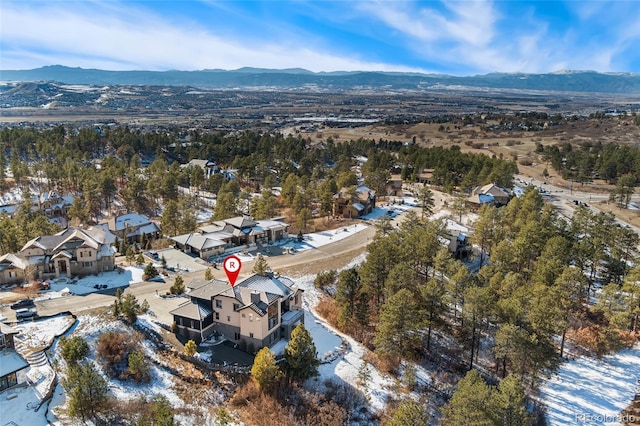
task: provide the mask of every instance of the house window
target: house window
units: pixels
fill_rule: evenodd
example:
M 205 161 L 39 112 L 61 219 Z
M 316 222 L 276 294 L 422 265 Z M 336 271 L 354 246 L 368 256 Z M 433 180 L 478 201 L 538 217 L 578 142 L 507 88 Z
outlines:
M 80 252 L 80 258 L 84 257 L 83 256 L 83 252 L 81 250 Z
M 243 318 L 247 317 L 246 316 L 243 312 L 242 317 Z
M 0 334 L 0 350 L 5 349 L 6 345 L 5 335 L 4 334 Z
M 9 271 L 9 278 L 16 278 L 17 276 L 17 272 L 15 271 Z
M 227 322 L 230 322 L 231 320 L 230 316 L 227 316 Z
M 234 334 L 234 340 L 239 340 L 240 338 L 240 333 L 236 332 Z
M 217 308 L 221 309 L 222 307 L 222 301 L 220 300 L 216 300 L 216 308 Z
M 93 266 L 93 262 L 89 261 L 90 262 L 82 262 L 82 266 L 85 267 L 91 267 Z
M 219 314 L 217 311 L 215 314 L 215 319 L 218 320 L 219 320 Z
M 253 314 L 249 314 L 249 321 L 252 322 L 253 320 Z
M 240 306 L 240 304 L 234 303 L 233 306 L 234 311 L 235 311 L 239 310 Z
M 249 335 L 250 338 L 253 338 L 254 337 L 254 333 L 251 332 Z

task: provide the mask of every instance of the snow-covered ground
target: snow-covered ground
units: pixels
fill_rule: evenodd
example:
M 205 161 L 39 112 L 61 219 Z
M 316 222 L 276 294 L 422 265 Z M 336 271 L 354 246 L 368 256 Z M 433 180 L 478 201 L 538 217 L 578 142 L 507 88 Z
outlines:
M 317 350 L 318 356 L 324 363 L 319 366 L 319 374 L 317 386 L 321 388 L 326 380 L 343 381 L 360 390 L 369 398 L 370 412 L 375 412 L 384 408 L 387 400 L 393 396 L 394 379 L 376 370 L 374 366 L 369 365 L 369 379 L 367 383 L 359 384 L 359 372 L 365 362 L 364 356 L 367 349 L 352 338 L 337 331 L 316 314 L 313 309 L 319 300 L 320 292 L 314 285 L 315 276 L 305 276 L 294 280 L 296 284 L 305 291 L 305 326 L 310 332 Z M 347 268 L 355 266 L 365 260 L 363 255 L 347 265 Z
M 124 272 L 111 271 L 72 280 L 64 278 L 54 279 L 49 281 L 50 287 L 50 291 L 44 292 L 35 300 L 40 301 L 60 297 L 70 293 L 80 295 L 92 293 L 100 290 L 94 286 L 107 286 L 99 289 L 108 289 L 120 287 L 125 287 L 133 283 L 142 282 L 143 271 L 143 267 L 134 266 L 124 267 Z
M 600 360 L 588 357 L 581 357 L 563 363 L 556 374 L 544 382 L 540 390 L 540 399 L 547 407 L 547 420 L 550 426 L 571 424 L 586 425 L 608 425 L 621 424 L 620 414 L 631 402 L 635 394 L 639 392 L 640 374 L 640 343 L 631 349 L 625 350 Z
M 27 375 L 35 385 L 15 388 L 3 392 L 0 402 L 0 419 L 3 424 L 11 424 L 37 426 L 50 424 L 46 419 L 47 404 L 41 405 L 41 396 L 47 392 L 53 381 L 54 371 L 47 363 L 30 368 Z M 22 323 L 15 327 L 19 333 L 16 337 L 16 345 L 19 352 L 27 353 L 36 348 L 48 347 L 55 337 L 62 335 L 75 321 L 71 316 L 61 315 L 55 317 Z

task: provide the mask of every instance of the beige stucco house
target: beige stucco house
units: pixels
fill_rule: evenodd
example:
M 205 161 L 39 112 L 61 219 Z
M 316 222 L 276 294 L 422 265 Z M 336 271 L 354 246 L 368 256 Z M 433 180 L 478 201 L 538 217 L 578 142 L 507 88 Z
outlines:
M 69 228 L 54 235 L 41 236 L 30 240 L 17 254 L 8 254 L 0 257 L 0 284 L 23 281 L 33 279 L 48 279 L 63 276 L 84 276 L 114 270 L 115 266 L 114 250 L 108 242 L 112 239 L 106 230 L 99 228 Z
M 190 300 L 172 311 L 174 326 L 177 333 L 200 342 L 214 334 L 256 350 L 265 346 L 270 347 L 281 339 L 289 339 L 292 330 L 299 324 L 304 322 L 304 313 L 302 309 L 302 290 L 296 287 L 292 280 L 269 273 L 264 275 L 255 274 L 238 283 L 232 288 L 228 282 L 215 279 L 210 281 L 195 279 L 188 286 Z

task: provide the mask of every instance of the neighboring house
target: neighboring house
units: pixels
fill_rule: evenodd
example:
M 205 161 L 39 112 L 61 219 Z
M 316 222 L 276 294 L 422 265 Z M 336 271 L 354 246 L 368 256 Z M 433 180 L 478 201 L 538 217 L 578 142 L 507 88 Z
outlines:
M 25 282 L 25 272 L 28 268 L 29 264 L 28 260 L 11 253 L 0 256 L 0 283 L 8 284 Z
M 171 238 L 174 243 L 175 247 L 186 253 L 192 253 L 203 259 L 219 255 L 238 247 L 256 247 L 256 244 L 267 244 L 288 238 L 288 229 L 289 225 L 279 220 L 269 219 L 253 221 L 249 216 L 239 216 L 233 218 L 217 221 L 199 228 L 200 232 L 180 235 Z
M 147 216 L 136 213 L 129 213 L 115 216 L 97 225 L 107 229 L 112 233 L 120 240 L 127 239 L 128 243 L 140 242 L 143 234 L 146 235 L 147 240 L 155 240 L 161 236 L 161 232 L 160 228 L 156 223 L 151 221 Z
M 196 159 L 192 159 L 189 163 L 179 166 L 184 169 L 198 167 L 203 170 L 204 176 L 206 179 L 211 177 L 214 173 L 220 172 L 218 166 L 213 162 L 208 160 Z
M 376 197 L 374 191 L 363 185 L 361 185 L 352 190 L 345 188 L 341 189 L 338 193 L 334 195 L 333 214 L 335 216 L 340 216 L 346 218 L 359 218 L 372 212 L 375 207 Z
M 202 341 L 214 334 L 256 350 L 265 346 L 270 347 L 281 339 L 289 339 L 292 331 L 297 325 L 304 322 L 304 312 L 302 308 L 302 290 L 296 287 L 290 278 L 276 276 L 272 272 L 265 275 L 254 274 L 232 287 L 227 282 L 215 279 L 210 281 L 195 279 L 188 286 L 190 300 L 172 311 L 174 327 L 177 333 L 191 339 Z
M 488 184 L 481 187 L 477 187 L 472 191 L 471 196 L 467 199 L 470 203 L 478 205 L 485 204 L 494 204 L 498 206 L 505 205 L 508 203 L 511 197 L 508 191 L 493 184 Z
M 448 249 L 452 254 L 454 258 L 459 259 L 465 259 L 471 254 L 472 248 L 467 235 L 457 230 L 453 230 L 448 236 L 449 240 Z
M 68 213 L 73 203 L 74 196 L 60 196 L 56 191 L 48 191 L 38 195 L 33 195 L 32 199 L 33 205 L 32 210 L 40 213 L 46 217 L 51 221 L 58 224 L 62 227 L 66 227 L 69 218 Z M 21 201 L 18 197 L 8 194 L 4 197 L 0 196 L 0 213 L 4 212 L 12 218 L 18 209 Z
M 22 358 L 15 350 L 14 337 L 18 332 L 12 328 L 0 322 L 0 392 L 27 381 L 26 375 L 29 365 L 27 361 Z
M 43 193 L 38 196 L 34 197 L 39 212 L 50 219 L 55 218 L 59 218 L 68 219 L 68 213 L 73 204 L 74 196 L 60 196 L 56 191 L 49 191 Z
M 17 282 L 34 279 L 48 279 L 60 276 L 82 276 L 96 274 L 101 272 L 114 270 L 115 266 L 114 255 L 114 249 L 109 245 L 110 238 L 107 231 L 98 227 L 85 229 L 81 228 L 69 228 L 55 235 L 41 236 L 27 242 L 19 253 L 1 256 L 0 261 L 0 283 Z
M 387 196 L 392 196 L 396 197 L 400 196 L 400 197 L 404 195 L 403 186 L 403 181 L 400 179 L 392 179 L 390 180 L 389 180 L 386 186 L 386 192 Z

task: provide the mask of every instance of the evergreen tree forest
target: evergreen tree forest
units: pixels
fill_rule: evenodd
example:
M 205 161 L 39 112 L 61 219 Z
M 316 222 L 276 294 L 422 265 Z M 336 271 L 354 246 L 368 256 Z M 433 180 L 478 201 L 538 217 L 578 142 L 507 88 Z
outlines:
M 336 313 L 335 324 L 365 343 L 392 371 L 404 360 L 418 362 L 428 359 L 445 361 L 455 371 L 478 369 L 498 380 L 511 375 L 529 389 L 535 386 L 541 374 L 552 371 L 567 352 L 567 341 L 587 352 L 599 356 L 632 344 L 637 338 L 640 268 L 634 251 L 639 237 L 629 228 L 618 226 L 609 213 L 595 213 L 584 207 L 578 208 L 570 221 L 560 217 L 535 189 L 529 188 L 523 196 L 512 199 L 507 206 L 500 208 L 485 206 L 480 210 L 471 239 L 483 252 L 483 265 L 473 271 L 459 260 L 453 259 L 442 242 L 447 233 L 441 220 L 426 220 L 411 212 L 398 228 L 381 228 L 368 246 L 366 261 L 358 267 L 341 271 L 337 281 L 335 295 Z
M 392 141 L 361 139 L 336 143 L 331 138 L 319 143 L 297 136 L 270 135 L 248 131 L 232 134 L 161 129 L 150 131 L 120 127 L 97 129 L 90 127 L 75 128 L 60 125 L 46 130 L 7 127 L 0 129 L 0 182 L 3 192 L 14 185 L 24 192 L 23 199 L 30 200 L 32 194 L 53 190 L 61 194 L 75 196 L 69 215 L 73 224 L 91 224 L 97 222 L 104 214 L 113 212 L 117 201 L 118 209 L 160 217 L 164 233 L 171 236 L 195 230 L 197 201 L 193 194 L 205 190 L 218 197 L 212 220 L 224 219 L 243 213 L 250 213 L 257 219 L 273 217 L 286 207 L 293 211 L 296 229 L 307 231 L 314 221 L 313 217 L 331 215 L 332 197 L 343 185 L 353 187 L 358 181 L 352 169 L 357 164 L 356 156 L 368 158 L 361 168 L 363 182 L 381 192 L 391 173 L 401 173 L 404 180 L 415 180 L 424 169 L 434 169 L 434 183 L 449 190 L 459 187 L 468 189 L 491 181 L 509 188 L 517 168 L 515 162 L 487 156 L 462 153 L 459 146 L 427 148 Z M 26 205 L 17 211 L 11 221 L 6 214 L 0 214 L 0 254 L 17 251 L 32 237 L 57 232 L 57 228 Z M 234 170 L 234 179 L 217 172 L 206 178 L 200 167 L 180 167 L 192 159 L 206 159 L 214 162 L 222 170 Z M 275 197 L 271 189 L 275 186 L 282 187 L 281 196 Z

